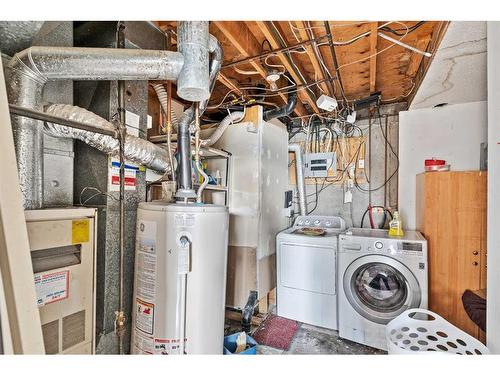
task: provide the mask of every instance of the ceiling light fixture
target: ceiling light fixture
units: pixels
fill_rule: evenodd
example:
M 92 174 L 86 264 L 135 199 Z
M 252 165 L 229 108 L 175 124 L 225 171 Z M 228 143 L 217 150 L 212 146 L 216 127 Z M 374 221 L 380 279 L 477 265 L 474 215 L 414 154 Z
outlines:
M 281 75 L 279 71 L 274 69 L 272 69 L 267 71 L 266 81 L 269 83 L 269 86 L 272 91 L 277 91 L 278 89 L 277 82 L 280 78 Z

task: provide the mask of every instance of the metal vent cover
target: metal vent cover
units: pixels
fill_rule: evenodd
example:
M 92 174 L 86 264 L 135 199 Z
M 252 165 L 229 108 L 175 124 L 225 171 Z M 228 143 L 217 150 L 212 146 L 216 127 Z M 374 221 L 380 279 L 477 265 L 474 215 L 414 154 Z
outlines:
M 59 321 L 58 319 L 51 322 L 42 325 L 42 330 L 45 349 L 46 354 L 55 354 L 59 353 Z
M 63 351 L 84 341 L 85 341 L 85 309 L 80 311 L 64 317 L 62 321 L 62 349 Z

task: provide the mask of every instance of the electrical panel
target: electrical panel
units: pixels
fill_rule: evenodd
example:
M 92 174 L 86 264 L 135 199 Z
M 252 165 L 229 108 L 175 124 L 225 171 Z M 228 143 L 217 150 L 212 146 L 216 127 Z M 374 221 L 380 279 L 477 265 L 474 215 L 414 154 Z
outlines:
M 328 177 L 329 171 L 333 171 L 330 175 L 335 175 L 336 171 L 336 154 L 332 152 L 327 153 L 311 153 L 305 154 L 304 169 L 304 174 L 305 178 L 315 178 Z

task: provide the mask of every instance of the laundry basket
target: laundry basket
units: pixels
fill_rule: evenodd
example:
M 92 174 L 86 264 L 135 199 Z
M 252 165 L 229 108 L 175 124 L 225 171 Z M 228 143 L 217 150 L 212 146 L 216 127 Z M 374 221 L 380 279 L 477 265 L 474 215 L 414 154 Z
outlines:
M 407 310 L 386 325 L 386 335 L 388 350 L 389 354 L 424 354 L 439 353 L 476 355 L 489 354 L 487 347 L 477 340 L 448 322 L 439 315 L 427 310 L 415 308 Z

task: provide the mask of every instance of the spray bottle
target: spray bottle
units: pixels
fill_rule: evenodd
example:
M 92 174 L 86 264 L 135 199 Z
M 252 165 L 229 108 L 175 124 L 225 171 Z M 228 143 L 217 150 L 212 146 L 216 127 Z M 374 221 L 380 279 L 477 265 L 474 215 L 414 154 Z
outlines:
M 395 211 L 393 215 L 393 219 L 390 221 L 389 226 L 389 233 L 388 231 L 389 236 L 403 236 L 404 233 L 402 227 L 402 220 L 398 211 Z

